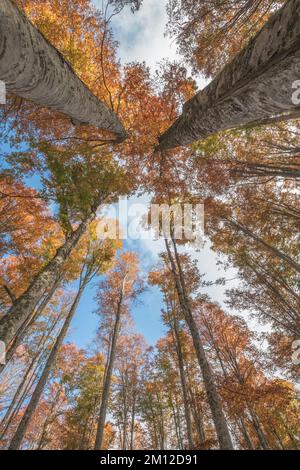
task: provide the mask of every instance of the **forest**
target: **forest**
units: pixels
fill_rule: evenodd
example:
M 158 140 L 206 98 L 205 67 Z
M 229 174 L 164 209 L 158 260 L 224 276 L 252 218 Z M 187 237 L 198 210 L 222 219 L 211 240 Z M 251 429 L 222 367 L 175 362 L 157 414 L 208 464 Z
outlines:
M 300 450 L 300 296 L 299 285 L 300 76 L 300 0 L 0 0 L 0 16 L 0 440 L 0 450 L 116 450 L 121 451 Z M 168 235 L 159 217 L 157 240 L 149 243 L 124 238 L 122 221 L 102 208 L 116 206 L 120 198 L 135 202 L 181 207 L 201 205 L 204 209 L 204 242 L 196 247 L 186 230 L 181 238 L 176 235 L 175 214 L 171 209 Z M 159 20 L 150 14 L 158 11 L 164 28 L 157 44 L 170 44 L 173 52 L 156 61 L 155 31 L 149 26 L 150 43 L 144 39 L 143 28 Z M 133 58 L 132 51 L 143 48 L 152 54 L 155 66 Z M 109 236 L 108 226 L 113 223 L 118 227 L 117 237 Z M 148 211 L 140 224 L 145 228 L 150 216 Z M 134 25 L 135 35 L 125 24 Z

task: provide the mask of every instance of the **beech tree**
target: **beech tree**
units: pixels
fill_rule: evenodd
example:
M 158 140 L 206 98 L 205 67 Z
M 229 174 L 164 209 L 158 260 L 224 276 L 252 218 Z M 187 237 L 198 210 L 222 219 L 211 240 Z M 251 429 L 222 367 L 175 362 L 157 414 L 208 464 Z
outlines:
M 118 348 L 119 354 L 116 355 L 112 399 L 112 405 L 111 407 L 115 425 L 118 430 L 116 438 L 120 448 L 123 450 L 133 450 L 137 447 L 139 439 L 139 430 L 138 426 L 139 420 L 139 411 L 138 404 L 141 393 L 142 386 L 141 379 L 141 372 L 146 360 L 147 350 L 147 346 L 143 336 L 130 332 L 119 337 Z
M 98 312 L 101 320 L 101 326 L 100 333 L 101 337 L 108 337 L 106 365 L 104 377 L 96 438 L 95 443 L 95 449 L 101 449 L 103 441 L 105 423 L 114 365 L 115 361 L 118 342 L 122 325 L 122 316 L 129 315 L 128 308 L 129 301 L 137 296 L 140 291 L 141 286 L 138 280 L 137 261 L 136 256 L 132 253 L 125 253 L 120 255 L 116 265 L 113 270 L 109 273 L 107 279 L 100 283 L 99 288 L 99 308 Z
M 0 338 L 7 344 L 14 336 L 17 330 L 32 313 L 36 305 L 41 298 L 45 289 L 54 285 L 60 274 L 63 265 L 68 259 L 72 251 L 86 232 L 89 225 L 95 218 L 100 204 L 112 201 L 116 195 L 123 192 L 120 185 L 124 174 L 111 159 L 109 155 L 99 160 L 92 156 L 90 160 L 90 165 L 84 167 L 77 161 L 77 155 L 69 156 L 69 167 L 58 164 L 58 159 L 56 155 L 50 152 L 48 155 L 53 172 L 50 182 L 50 190 L 56 194 L 56 199 L 60 204 L 60 219 L 66 234 L 64 243 L 59 247 L 53 257 L 48 263 L 35 277 L 27 289 L 16 301 L 7 314 L 0 321 Z M 82 169 L 87 173 L 83 178 Z M 72 220 L 77 224 L 73 229 Z M 54 166 L 52 162 L 56 162 L 59 166 Z M 77 179 L 80 173 L 81 179 Z M 97 180 L 96 185 L 92 183 Z M 64 164 L 67 165 L 67 159 Z
M 26 99 L 31 100 L 42 106 L 53 108 L 65 114 L 76 123 L 92 125 L 110 131 L 115 134 L 119 140 L 123 140 L 126 136 L 125 130 L 115 114 L 104 105 L 84 84 L 75 73 L 70 65 L 57 50 L 43 36 L 17 7 L 15 3 L 10 0 L 1 1 L 0 20 L 1 24 L 0 48 L 2 52 L 0 64 L 0 79 L 4 81 L 8 92 L 12 92 Z
M 248 2 L 247 0 L 238 0 L 233 3 L 226 0 L 221 1 L 211 0 L 206 1 L 200 0 L 168 0 L 167 9 L 168 16 L 167 33 L 175 39 L 180 52 L 184 57 L 185 61 L 191 65 L 194 73 L 200 73 L 207 77 L 214 76 L 246 45 L 250 38 L 254 36 L 264 24 L 270 15 L 277 9 L 281 7 L 284 2 L 280 0 L 268 0 Z
M 295 21 L 295 12 L 299 11 L 300 5 L 297 0 L 289 0 L 282 8 L 271 16 L 265 25 L 249 43 L 217 76 L 207 87 L 184 105 L 183 113 L 175 122 L 159 139 L 158 149 L 162 150 L 186 145 L 222 130 L 260 122 L 267 122 L 275 117 L 279 120 L 299 116 L 299 106 L 293 102 L 294 83 L 297 79 L 298 75 L 296 63 L 299 52 L 296 46 L 299 35 L 298 25 Z

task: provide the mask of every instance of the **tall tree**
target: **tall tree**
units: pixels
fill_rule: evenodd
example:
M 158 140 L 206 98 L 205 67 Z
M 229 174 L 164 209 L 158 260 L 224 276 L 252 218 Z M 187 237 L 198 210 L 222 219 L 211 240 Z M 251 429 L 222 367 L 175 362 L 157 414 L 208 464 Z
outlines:
M 206 77 L 214 76 L 236 55 L 259 30 L 274 11 L 282 6 L 283 0 L 255 0 L 250 2 L 246 0 L 237 0 L 233 3 L 229 0 L 168 0 L 167 7 L 168 18 L 167 31 L 169 35 L 174 37 L 180 52 L 188 64 L 192 66 L 195 73 L 200 73 Z
M 0 63 L 0 79 L 4 81 L 8 91 L 35 102 L 40 105 L 50 107 L 62 112 L 75 122 L 82 124 L 87 124 L 107 130 L 117 135 L 118 139 L 123 140 L 126 136 L 126 132 L 115 114 L 104 105 L 84 84 L 75 73 L 71 66 L 63 57 L 43 36 L 17 7 L 15 3 L 10 0 L 3 0 L 1 4 L 0 17 L 1 34 L 0 41 L 1 58 Z
M 101 319 L 101 328 L 100 332 L 101 336 L 107 335 L 109 339 L 107 349 L 107 359 L 103 384 L 100 410 L 99 412 L 98 425 L 95 443 L 95 449 L 102 449 L 105 424 L 113 371 L 116 355 L 118 342 L 122 325 L 122 317 L 128 313 L 128 305 L 130 301 L 137 296 L 140 291 L 141 286 L 138 281 L 137 260 L 134 254 L 124 252 L 119 258 L 116 265 L 104 281 L 100 283 L 98 292 L 99 300 L 99 308 L 98 312 Z
M 196 352 L 204 383 L 210 407 L 214 422 L 215 429 L 218 437 L 220 448 L 225 449 L 232 449 L 232 443 L 219 395 L 216 386 L 212 371 L 205 352 L 193 314 L 191 305 L 191 301 L 189 297 L 189 291 L 186 286 L 184 272 L 181 263 L 180 257 L 178 253 L 176 241 L 172 235 L 173 254 L 170 247 L 169 242 L 166 238 L 165 241 L 170 272 L 173 276 L 180 306 L 191 335 L 193 339 L 193 344 Z
M 10 449 L 19 449 L 29 424 L 31 418 L 36 408 L 43 391 L 51 370 L 53 366 L 60 348 L 66 335 L 72 320 L 75 314 L 81 298 L 84 291 L 89 282 L 98 274 L 108 269 L 110 263 L 114 252 L 113 246 L 110 241 L 105 241 L 103 245 L 91 238 L 87 244 L 87 249 L 80 276 L 79 287 L 76 295 L 71 303 L 71 306 L 65 320 L 50 354 L 24 414 L 19 424 L 15 434 L 10 443 Z
M 181 384 L 185 416 L 187 437 L 188 445 L 191 450 L 193 447 L 193 439 L 191 414 L 189 399 L 187 378 L 186 374 L 182 340 L 182 329 L 180 323 L 181 318 L 180 311 L 180 307 L 176 298 L 174 286 L 174 282 L 167 282 L 170 280 L 165 276 L 166 272 L 161 275 L 156 272 L 152 272 L 149 279 L 152 284 L 160 286 L 164 293 L 164 299 L 166 306 L 166 310 L 163 314 L 164 320 L 170 328 L 172 333 L 176 351 Z M 198 442 L 203 439 L 203 434 L 196 437 Z
M 159 151 L 186 145 L 222 130 L 259 122 L 267 122 L 275 117 L 279 120 L 299 116 L 299 105 L 292 98 L 295 83 L 298 77 L 297 65 L 299 54 L 298 41 L 300 32 L 298 23 L 295 19 L 295 13 L 300 11 L 300 2 L 296 0 L 289 0 L 284 6 L 271 17 L 260 31 L 249 43 L 218 75 L 206 88 L 185 104 L 182 115 L 175 122 L 159 139 Z

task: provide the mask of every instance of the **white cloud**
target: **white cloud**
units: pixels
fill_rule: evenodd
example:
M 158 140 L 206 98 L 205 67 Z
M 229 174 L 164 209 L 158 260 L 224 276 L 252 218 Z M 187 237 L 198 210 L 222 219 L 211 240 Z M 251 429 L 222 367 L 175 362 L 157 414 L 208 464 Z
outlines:
M 144 0 L 140 10 L 134 14 L 131 13 L 129 7 L 125 8 L 118 16 L 114 18 L 112 25 L 116 36 L 120 44 L 118 52 L 122 62 L 138 61 L 140 62 L 145 61 L 151 69 L 155 69 L 156 64 L 164 58 L 179 59 L 176 50 L 176 44 L 171 42 L 169 38 L 164 37 L 165 26 L 167 21 L 166 7 L 166 0 Z
M 129 7 L 125 8 L 120 14 L 113 19 L 112 26 L 115 36 L 119 43 L 118 56 L 123 64 L 134 61 L 145 62 L 152 72 L 157 68 L 157 64 L 166 58 L 172 60 L 182 61 L 181 57 L 177 52 L 177 47 L 174 39 L 165 36 L 165 30 L 168 18 L 167 17 L 166 8 L 167 0 L 143 0 L 143 4 L 138 12 L 132 14 Z M 203 88 L 207 83 L 204 79 L 197 77 L 193 77 L 198 84 L 199 88 Z M 100 5 L 101 0 L 94 0 L 94 3 Z

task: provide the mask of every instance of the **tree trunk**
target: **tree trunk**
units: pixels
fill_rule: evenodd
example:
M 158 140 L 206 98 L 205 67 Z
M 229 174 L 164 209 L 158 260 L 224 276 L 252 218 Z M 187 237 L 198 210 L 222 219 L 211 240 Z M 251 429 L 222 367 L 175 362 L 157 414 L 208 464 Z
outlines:
M 105 424 L 107 409 L 110 392 L 111 383 L 114 364 L 116 352 L 117 342 L 119 334 L 121 317 L 121 310 L 123 299 L 125 283 L 125 277 L 124 279 L 120 299 L 118 305 L 114 327 L 111 346 L 105 375 L 104 379 L 102 397 L 99 415 L 98 424 L 95 443 L 95 450 L 101 450 L 102 448 L 104 433 Z
M 11 441 L 9 449 L 11 450 L 15 450 L 19 449 L 31 419 L 35 411 L 45 386 L 58 354 L 71 322 L 76 311 L 83 292 L 86 285 L 86 281 L 83 281 L 79 288 L 65 321 L 48 358 L 41 376 L 31 397 L 30 401 L 15 433 Z
M 213 375 L 205 353 L 196 323 L 193 317 L 192 311 L 190 307 L 180 263 L 179 257 L 177 252 L 175 240 L 173 238 L 173 242 L 178 273 L 177 272 L 175 262 L 167 240 L 165 241 L 173 273 L 180 304 L 186 321 L 190 331 L 199 364 L 202 374 L 208 400 L 212 415 L 215 428 L 219 443 L 221 449 L 233 449 L 230 434 L 229 432 L 219 396 L 215 385 Z
M 43 424 L 42 429 L 38 443 L 36 447 L 36 450 L 42 450 L 45 445 L 46 443 L 47 445 L 47 436 L 49 424 L 51 424 L 52 421 L 53 423 L 53 415 L 55 411 L 55 408 L 57 404 L 59 397 L 60 394 L 62 390 L 62 386 L 60 383 L 60 386 L 57 391 L 55 395 L 52 399 L 53 400 L 49 411 Z
M 47 294 L 41 303 L 33 314 L 29 321 L 22 325 L 15 337 L 13 341 L 6 354 L 6 364 L 0 366 L 0 374 L 12 358 L 18 347 L 22 342 L 27 333 L 30 328 L 43 312 L 46 307 L 52 298 L 62 278 L 58 278 L 54 285 Z
M 242 433 L 244 437 L 246 445 L 249 450 L 255 450 L 255 448 L 252 441 L 247 429 L 243 416 L 242 415 L 239 419 L 242 431 Z
M 260 422 L 252 406 L 246 401 L 247 405 L 251 419 L 250 421 L 256 433 L 261 446 L 263 450 L 268 450 L 269 446 L 265 435 L 261 427 Z
M 199 443 L 204 444 L 206 440 L 206 438 L 203 420 L 203 415 L 202 411 L 199 406 L 199 404 L 195 396 L 193 391 L 191 382 L 191 378 L 189 376 L 189 381 L 190 383 L 188 389 L 190 399 L 191 403 L 191 410 L 197 434 L 199 437 Z
M 116 135 L 121 142 L 126 138 L 126 133 L 115 113 L 107 108 L 88 88 L 75 73 L 71 66 L 57 49 L 50 44 L 47 40 L 11 0 L 1 0 L 0 7 L 0 80 L 4 81 L 7 91 L 32 101 L 41 106 L 52 108 L 63 113 L 76 123 L 87 124 L 110 131 Z
M 123 410 L 123 421 L 122 438 L 121 440 L 122 444 L 121 446 L 122 450 L 127 450 L 127 438 L 128 418 L 128 378 L 127 371 L 125 371 L 125 378 L 123 375 L 122 386 Z
M 131 416 L 130 435 L 130 450 L 133 450 L 134 446 L 134 438 L 135 424 L 135 420 L 136 402 L 136 390 L 135 388 L 133 392 L 132 403 Z
M 206 88 L 198 93 L 184 105 L 183 113 L 171 127 L 159 138 L 158 151 L 190 144 L 194 141 L 205 138 L 219 131 L 253 123 L 268 121 L 275 118 L 286 120 L 289 114 L 292 119 L 299 108 L 299 103 L 293 103 L 292 96 L 295 90 L 292 85 L 300 77 L 300 24 L 299 20 L 300 10 L 300 0 L 289 0 L 279 11 L 273 14 L 261 30 L 249 43 L 217 76 Z
M 184 409 L 188 441 L 189 449 L 193 449 L 192 424 L 189 404 L 187 383 L 186 379 L 184 363 L 180 335 L 178 325 L 178 321 L 175 313 L 173 313 L 173 324 L 174 334 L 176 342 L 176 348 L 181 384 L 184 405 Z M 199 436 L 199 437 L 201 441 L 201 436 Z
M 233 170 L 232 169 L 232 173 L 248 178 L 267 177 L 279 177 L 289 179 L 300 179 L 300 170 L 286 166 L 276 166 L 272 164 L 261 165 L 259 164 L 251 164 L 247 163 L 249 164 L 242 165 Z
M 63 245 L 57 251 L 53 258 L 36 276 L 24 294 L 22 294 L 4 317 L 0 319 L 0 340 L 7 344 L 12 340 L 21 326 L 33 313 L 36 306 L 46 289 L 53 287 L 61 274 L 61 270 L 64 263 L 68 258 L 85 232 L 89 224 L 95 217 L 95 210 L 91 215 L 81 222 L 77 229 L 70 234 Z
M 183 450 L 184 448 L 181 436 L 180 421 L 180 416 L 179 416 L 177 407 L 175 407 L 175 406 L 172 399 L 172 395 L 170 393 L 169 400 L 170 406 L 172 411 L 172 415 L 174 423 L 176 437 L 177 439 L 177 449 L 179 450 Z
M 6 431 L 17 414 L 27 396 L 27 393 L 33 385 L 35 377 L 39 370 L 40 366 L 43 362 L 43 353 L 46 349 L 45 347 L 57 325 L 61 319 L 61 314 L 54 319 L 47 330 L 48 323 L 43 334 L 38 343 L 31 360 L 29 366 L 25 369 L 23 377 L 3 418 L 0 425 L 0 439 L 3 437 Z

